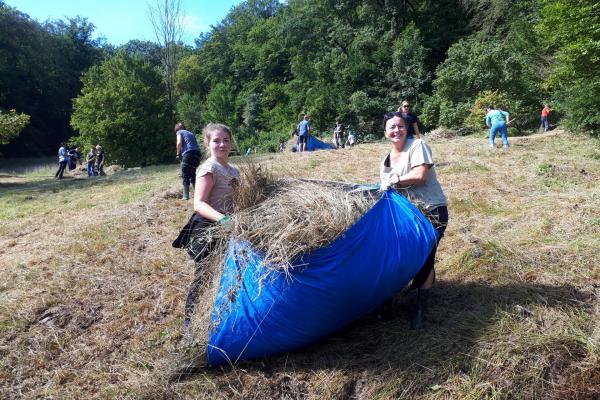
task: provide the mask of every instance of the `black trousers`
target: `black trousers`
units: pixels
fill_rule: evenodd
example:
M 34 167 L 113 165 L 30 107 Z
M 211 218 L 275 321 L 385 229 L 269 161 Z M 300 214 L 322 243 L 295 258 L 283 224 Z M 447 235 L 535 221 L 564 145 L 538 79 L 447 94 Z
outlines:
M 181 164 L 181 168 L 183 185 L 187 185 L 191 184 L 195 185 L 196 175 L 196 169 L 199 167 L 201 155 L 199 151 L 189 151 L 184 154 L 182 158 Z
M 438 233 L 436 244 L 430 253 L 424 265 L 413 279 L 411 286 L 413 289 L 418 288 L 424 284 L 432 270 L 435 272 L 434 266 L 436 253 L 439 242 L 443 236 L 447 226 L 449 218 L 448 214 L 448 210 L 446 206 L 440 206 L 424 214 L 432 224 Z
M 194 277 L 190 287 L 188 293 L 184 310 L 184 316 L 186 320 L 189 320 L 194 311 L 195 306 L 201 286 L 204 280 L 204 275 L 202 267 L 202 262 L 209 254 L 216 244 L 215 241 L 209 239 L 204 233 L 207 228 L 216 223 L 194 213 L 180 232 L 179 236 L 173 241 L 172 246 L 176 248 L 185 248 L 189 256 L 195 263 L 195 268 Z
M 63 178 L 63 174 L 67 165 L 67 161 L 60 161 L 59 163 L 59 167 L 56 173 L 55 172 L 55 177 L 62 179 Z

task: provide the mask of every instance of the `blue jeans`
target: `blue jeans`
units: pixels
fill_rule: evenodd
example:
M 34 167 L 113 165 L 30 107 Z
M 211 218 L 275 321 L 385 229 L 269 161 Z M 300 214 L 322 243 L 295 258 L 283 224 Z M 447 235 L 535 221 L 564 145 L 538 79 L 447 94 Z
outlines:
M 494 122 L 491 127 L 490 130 L 490 134 L 489 141 L 490 145 L 494 145 L 494 140 L 497 132 L 500 131 L 501 136 L 504 147 L 509 145 L 507 138 L 507 128 L 506 124 L 503 120 L 502 122 Z
M 94 169 L 94 164 L 92 163 L 88 163 L 87 166 L 87 170 L 88 176 L 94 176 L 96 175 Z
M 545 116 L 541 116 L 541 123 L 545 133 L 546 132 L 547 132 L 549 127 L 548 122 L 548 118 Z

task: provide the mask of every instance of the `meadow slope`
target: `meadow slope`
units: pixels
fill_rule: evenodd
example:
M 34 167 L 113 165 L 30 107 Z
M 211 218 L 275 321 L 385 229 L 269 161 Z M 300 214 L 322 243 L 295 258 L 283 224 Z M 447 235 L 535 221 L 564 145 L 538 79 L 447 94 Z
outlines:
M 15 176 L 0 175 L 0 398 L 78 398 L 333 399 L 470 399 L 491 398 L 590 399 L 600 397 L 600 143 L 594 139 L 558 131 L 511 139 L 512 148 L 489 150 L 483 138 L 430 139 L 439 178 L 449 199 L 450 224 L 438 253 L 437 282 L 433 291 L 427 330 L 410 331 L 407 320 L 413 294 L 405 291 L 395 298 L 395 317 L 384 322 L 369 314 L 341 331 L 308 347 L 279 357 L 202 371 L 180 382 L 169 382 L 168 375 L 179 357 L 183 304 L 194 267 L 185 254 L 169 245 L 190 213 L 191 204 L 177 199 L 178 173 L 176 165 L 127 170 L 96 179 L 72 178 L 56 182 L 49 172 Z M 288 153 L 249 157 L 279 176 L 313 178 L 368 183 L 377 182 L 379 161 L 388 148 L 385 143 L 374 143 L 343 150 L 300 154 Z

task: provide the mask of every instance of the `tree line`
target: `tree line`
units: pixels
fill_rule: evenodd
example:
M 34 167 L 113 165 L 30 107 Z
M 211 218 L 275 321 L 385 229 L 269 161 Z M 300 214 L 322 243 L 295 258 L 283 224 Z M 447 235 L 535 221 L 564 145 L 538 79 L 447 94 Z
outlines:
M 316 131 L 331 131 L 338 118 L 364 136 L 375 138 L 381 135 L 381 113 L 396 109 L 403 98 L 412 101 L 426 128 L 451 127 L 468 134 L 482 129 L 482 106 L 490 103 L 510 111 L 515 118 L 514 130 L 527 130 L 537 126 L 542 103 L 550 103 L 562 125 L 597 136 L 600 132 L 600 7 L 595 0 L 342 0 L 289 0 L 285 4 L 274 0 L 248 0 L 233 8 L 221 22 L 196 39 L 194 48 L 178 42 L 158 44 L 133 40 L 117 48 L 90 38 L 94 27 L 83 17 L 40 24 L 0 2 L 0 107 L 31 116 L 31 121 L 18 137 L 0 149 L 7 156 L 12 149 L 35 148 L 40 152 L 54 152 L 57 142 L 68 137 L 80 144 L 102 143 L 112 160 L 126 165 L 145 165 L 171 161 L 174 136 L 172 131 L 175 120 L 183 120 L 190 129 L 198 133 L 207 122 L 218 121 L 232 126 L 240 148 L 252 147 L 275 152 L 280 141 L 287 139 L 303 114 L 310 114 Z M 165 68 L 164 51 L 168 50 L 171 76 Z

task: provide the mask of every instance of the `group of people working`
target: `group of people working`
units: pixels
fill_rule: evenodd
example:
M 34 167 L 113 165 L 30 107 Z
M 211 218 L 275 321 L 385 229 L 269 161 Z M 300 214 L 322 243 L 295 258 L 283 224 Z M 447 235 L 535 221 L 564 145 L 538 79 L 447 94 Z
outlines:
M 337 149 L 344 148 L 347 144 L 351 147 L 355 145 L 357 141 L 356 137 L 352 131 L 349 131 L 346 139 L 346 127 L 338 118 L 334 128 L 332 141 Z M 308 139 L 311 134 L 310 117 L 309 115 L 305 115 L 302 121 L 301 120 L 294 131 L 294 135 L 298 137 L 297 143 L 298 152 L 307 151 L 306 146 Z M 418 118 L 410 109 L 410 103 L 405 100 L 398 109 L 407 124 L 410 135 L 420 138 L 419 122 Z M 280 145 L 280 151 L 282 151 L 282 147 Z
M 194 134 L 186 130 L 182 122 L 174 126 L 177 138 L 177 157 L 182 157 L 183 199 L 189 199 L 189 185 L 194 183 L 194 213 L 173 243 L 174 247 L 185 248 L 196 265 L 195 276 L 187 296 L 184 314 L 184 333 L 190 338 L 191 319 L 202 279 L 201 262 L 210 252 L 211 246 L 206 236 L 201 234 L 207 227 L 216 224 L 231 224 L 230 215 L 234 208 L 232 197 L 233 186 L 240 177 L 240 170 L 228 162 L 234 139 L 230 128 L 221 124 L 210 123 L 203 129 L 204 143 L 210 157 L 200 165 L 200 151 Z M 425 313 L 431 288 L 435 280 L 435 261 L 437 246 L 444 235 L 449 219 L 446 196 L 437 178 L 434 159 L 430 146 L 422 140 L 417 116 L 411 112 L 409 101 L 403 101 L 398 111 L 385 114 L 383 118 L 384 135 L 390 143 L 390 149 L 379 165 L 381 191 L 392 187 L 418 207 L 436 230 L 436 244 L 430 253 L 424 265 L 413 279 L 411 287 L 417 289 L 417 298 L 415 311 L 410 324 L 415 329 L 423 328 L 425 321 Z M 489 106 L 486 115 L 486 123 L 490 128 L 490 141 L 492 145 L 496 133 L 500 132 L 503 142 L 507 147 L 506 126 L 510 121 L 508 113 Z M 310 134 L 310 117 L 306 114 L 297 127 L 299 152 L 306 151 L 306 140 Z M 337 120 L 334 136 L 337 146 L 343 138 L 343 125 Z M 546 132 L 549 109 L 546 104 L 542 116 L 542 125 Z M 381 307 L 380 312 L 390 312 L 391 300 Z
M 297 136 L 297 143 L 296 147 L 298 152 L 303 152 L 308 151 L 307 145 L 309 138 L 312 134 L 309 115 L 304 115 L 303 119 L 298 124 L 294 130 L 293 136 Z M 340 120 L 337 120 L 334 130 L 332 141 L 336 148 L 345 148 L 346 144 L 351 147 L 356 144 L 356 137 L 352 131 L 349 132 L 346 140 L 345 135 L 346 128 Z
M 66 142 L 62 142 L 58 152 L 59 165 L 55 175 L 55 179 L 63 179 L 65 170 L 67 169 L 70 171 L 76 168 L 77 164 L 81 164 L 81 154 L 79 145 L 70 149 Z M 105 158 L 102 146 L 97 145 L 92 147 L 86 158 L 88 176 L 93 176 L 104 175 L 104 170 L 103 172 Z
M 511 122 L 509 113 L 490 105 L 486 109 L 485 123 L 490 128 L 489 139 L 489 145 L 491 148 L 495 148 L 494 140 L 497 134 L 500 133 L 503 148 L 509 148 L 509 143 L 507 137 L 508 126 Z M 544 104 L 540 117 L 541 123 L 540 129 L 542 129 L 544 133 L 548 132 L 549 126 L 548 118 L 551 110 L 548 104 Z
M 195 261 L 195 276 L 188 293 L 184 313 L 184 333 L 190 339 L 191 320 L 202 279 L 201 261 L 209 254 L 211 247 L 209 240 L 202 232 L 208 227 L 215 224 L 231 224 L 230 216 L 234 208 L 232 197 L 233 186 L 240 177 L 240 171 L 236 166 L 229 163 L 229 157 L 234 139 L 230 128 L 221 124 L 210 123 L 203 129 L 204 145 L 209 153 L 209 158 L 199 165 L 199 149 L 194 134 L 186 130 L 181 122 L 174 127 L 177 138 L 177 156 L 182 158 L 182 173 L 184 188 L 183 198 L 188 199 L 189 184 L 194 182 L 194 213 L 173 243 L 174 247 L 186 249 L 191 259 Z M 384 132 L 391 145 L 390 151 L 384 158 L 380 166 L 380 177 L 382 190 L 393 187 L 420 207 L 426 217 L 431 221 L 437 232 L 437 242 L 442 238 L 448 222 L 447 200 L 436 176 L 431 149 L 425 142 L 416 136 L 420 132 L 406 116 L 407 112 L 393 112 L 385 115 L 383 121 Z M 417 329 L 423 326 L 425 309 L 430 290 L 435 278 L 434 268 L 436 249 L 434 248 L 423 267 L 414 279 L 412 286 L 418 289 L 417 308 L 411 325 Z M 306 116 L 299 132 L 299 137 L 307 136 L 303 132 L 310 132 L 307 125 L 310 117 Z M 304 151 L 305 142 L 301 141 L 302 151 Z

